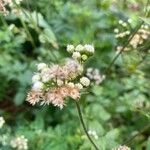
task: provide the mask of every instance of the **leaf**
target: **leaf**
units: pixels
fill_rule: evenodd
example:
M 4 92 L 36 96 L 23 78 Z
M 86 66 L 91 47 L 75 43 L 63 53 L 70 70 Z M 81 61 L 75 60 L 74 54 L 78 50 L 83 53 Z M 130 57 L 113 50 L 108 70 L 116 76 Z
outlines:
M 150 19 L 148 18 L 146 18 L 138 17 L 146 23 L 146 24 L 150 25 Z
M 15 95 L 14 99 L 14 103 L 17 105 L 21 105 L 23 102 L 25 98 L 25 94 L 26 95 L 24 91 L 20 91 Z
M 39 35 L 39 39 L 41 43 L 47 43 L 47 42 L 52 44 L 54 46 L 52 47 L 58 48 L 57 40 L 56 39 L 55 35 L 50 27 L 49 28 L 45 28 L 43 31 L 43 33 Z

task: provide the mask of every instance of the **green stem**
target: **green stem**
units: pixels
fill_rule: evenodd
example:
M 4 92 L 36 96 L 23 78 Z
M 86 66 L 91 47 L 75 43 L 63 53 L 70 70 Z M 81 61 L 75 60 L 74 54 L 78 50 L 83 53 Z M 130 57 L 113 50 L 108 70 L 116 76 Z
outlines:
M 81 123 L 85 133 L 87 137 L 96 150 L 100 150 L 99 149 L 93 141 L 88 133 L 88 132 L 83 119 L 81 110 L 79 105 L 78 102 L 74 102 L 76 103 L 77 110 L 79 117 Z
M 143 20 L 135 30 L 131 36 L 130 36 L 128 40 L 123 47 L 119 52 L 113 59 L 109 65 L 105 72 L 107 74 L 109 74 L 109 72 L 112 66 L 117 59 L 122 53 L 127 46 L 128 46 L 130 42 L 133 38 L 136 33 L 137 33 L 140 28 L 144 23 L 144 22 Z M 146 6 L 145 9 L 145 17 L 147 17 L 149 13 L 148 7 L 149 3 L 149 0 L 147 0 Z

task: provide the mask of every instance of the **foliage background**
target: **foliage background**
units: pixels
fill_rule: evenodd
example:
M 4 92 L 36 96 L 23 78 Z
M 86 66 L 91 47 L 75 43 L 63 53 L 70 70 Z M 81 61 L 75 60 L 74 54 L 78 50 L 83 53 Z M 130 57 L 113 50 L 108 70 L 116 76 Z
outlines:
M 34 150 L 61 150 L 87 150 L 93 149 L 84 134 L 81 126 L 78 120 L 78 116 L 76 110 L 75 105 L 72 101 L 68 101 L 67 106 L 62 111 L 52 106 L 31 106 L 25 101 L 26 95 L 30 87 L 32 74 L 36 69 L 36 64 L 40 62 L 59 62 L 59 60 L 69 56 L 65 50 L 67 44 L 91 43 L 95 44 L 96 54 L 86 63 L 86 67 L 95 67 L 100 69 L 103 75 L 116 54 L 115 48 L 118 44 L 113 31 L 118 25 L 118 19 L 126 20 L 129 18 L 133 18 L 133 27 L 136 27 L 144 16 L 144 9 L 147 1 L 137 0 L 122 0 L 118 1 L 112 0 L 68 0 L 44 0 L 32 1 L 24 0 L 21 6 L 25 9 L 25 13 L 19 15 L 11 14 L 5 17 L 1 14 L 0 29 L 0 115 L 5 117 L 6 123 L 5 127 L 11 136 L 24 135 L 29 141 L 29 149 Z M 143 149 L 150 150 L 150 131 L 149 127 L 150 111 L 150 86 L 149 65 L 150 67 L 149 46 L 147 51 L 123 53 L 115 62 L 105 80 L 101 85 L 92 87 L 89 93 L 82 95 L 80 102 L 86 123 L 88 128 L 97 132 L 99 139 L 95 141 L 99 147 L 103 150 L 111 149 L 126 142 L 127 145 L 136 150 L 141 150 Z M 142 53 L 146 53 L 146 58 L 140 63 Z M 11 148 L 7 146 L 3 146 L 0 144 L 1 149 L 8 150 Z M 140 131 L 143 133 L 137 135 L 133 140 L 129 140 Z

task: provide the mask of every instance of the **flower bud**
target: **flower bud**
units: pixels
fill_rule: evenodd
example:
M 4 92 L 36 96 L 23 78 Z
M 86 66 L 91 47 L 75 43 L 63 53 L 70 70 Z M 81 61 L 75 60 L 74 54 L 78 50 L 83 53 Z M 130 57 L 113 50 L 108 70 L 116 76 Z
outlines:
M 38 71 L 40 71 L 48 66 L 44 63 L 39 63 L 37 66 Z
M 67 50 L 69 53 L 73 53 L 74 51 L 74 45 L 67 45 Z
M 86 86 L 86 87 L 90 85 L 90 81 L 87 77 L 83 77 L 80 79 L 80 83 L 84 86 Z
M 75 83 L 69 82 L 67 85 L 72 88 L 74 88 L 75 85 L 73 84 Z
M 83 52 L 84 50 L 84 46 L 80 44 L 76 46 L 75 51 L 79 52 Z
M 95 50 L 93 46 L 94 45 L 87 44 L 85 46 L 84 44 L 85 51 L 88 53 L 93 54 Z
M 88 56 L 84 54 L 81 56 L 81 57 L 83 61 L 86 61 L 88 58 Z
M 80 90 L 84 88 L 83 87 L 82 84 L 78 83 L 74 85 Z
M 43 88 L 44 84 L 42 82 L 38 81 L 34 83 L 32 87 L 32 90 L 37 91 L 41 91 Z
M 40 75 L 39 74 L 35 74 L 34 76 L 33 74 L 32 81 L 34 83 L 40 80 Z
M 81 58 L 81 54 L 78 52 L 73 52 L 72 58 L 76 60 L 79 60 Z
M 57 84 L 58 86 L 62 86 L 63 85 L 63 81 L 58 79 L 57 80 Z

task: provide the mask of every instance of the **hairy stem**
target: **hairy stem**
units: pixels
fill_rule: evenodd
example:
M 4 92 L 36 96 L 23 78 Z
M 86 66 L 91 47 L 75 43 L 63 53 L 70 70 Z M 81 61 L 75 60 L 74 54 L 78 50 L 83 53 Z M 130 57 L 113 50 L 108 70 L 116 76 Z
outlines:
M 77 110 L 79 117 L 81 123 L 85 133 L 87 137 L 96 150 L 100 150 L 99 149 L 93 141 L 89 134 L 88 133 L 87 129 L 84 122 L 81 110 L 79 105 L 78 102 L 74 102 L 76 103 Z

